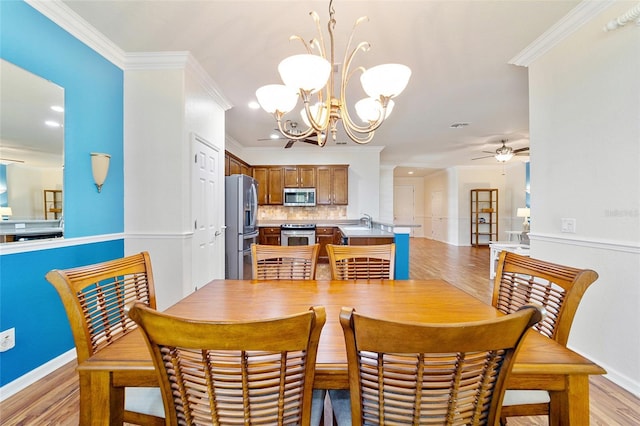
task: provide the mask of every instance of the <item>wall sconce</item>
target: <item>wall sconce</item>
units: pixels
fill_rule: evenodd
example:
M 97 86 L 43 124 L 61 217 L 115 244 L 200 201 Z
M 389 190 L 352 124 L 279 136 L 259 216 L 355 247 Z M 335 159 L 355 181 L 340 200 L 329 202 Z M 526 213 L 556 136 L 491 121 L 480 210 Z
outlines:
M 2 220 L 5 220 L 12 216 L 12 211 L 11 207 L 0 207 L 0 216 Z
M 110 155 L 103 153 L 91 153 L 91 160 L 93 176 L 94 181 L 98 191 L 100 193 L 103 184 L 107 176 L 110 160 Z
M 517 208 L 517 217 L 524 217 L 523 227 L 523 231 L 525 232 L 529 232 L 529 223 L 528 219 L 530 218 L 530 208 Z

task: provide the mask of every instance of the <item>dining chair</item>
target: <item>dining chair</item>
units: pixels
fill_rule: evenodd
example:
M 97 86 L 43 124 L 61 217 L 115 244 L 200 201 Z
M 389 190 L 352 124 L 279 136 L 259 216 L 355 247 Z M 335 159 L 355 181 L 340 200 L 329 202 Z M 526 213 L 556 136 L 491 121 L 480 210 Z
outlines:
M 156 311 L 141 303 L 136 302 L 128 307 L 128 314 L 140 326 L 152 357 L 161 387 L 168 426 L 197 424 L 230 425 L 309 425 L 316 356 L 321 330 L 326 320 L 325 307 L 313 307 L 306 312 L 278 318 L 248 321 L 204 321 L 177 317 Z
M 546 311 L 546 317 L 532 328 L 566 347 L 572 323 L 581 299 L 589 286 L 599 277 L 594 270 L 572 268 L 504 251 L 499 256 L 491 303 L 500 311 L 508 314 L 516 311 L 522 306 L 529 303 L 539 303 Z M 535 390 L 508 390 L 505 395 L 500 422 L 504 425 L 507 421 L 507 417 L 549 415 L 550 411 L 550 396 L 547 391 Z
M 372 279 L 394 279 L 395 253 L 395 243 L 390 244 L 370 245 L 339 245 L 327 244 L 326 249 L 329 256 L 329 262 L 331 266 L 331 275 L 333 280 Z
M 315 279 L 319 248 L 319 244 L 292 246 L 264 245 L 259 244 L 252 244 L 251 248 L 252 252 L 252 267 L 253 279 L 258 280 L 311 280 Z
M 340 321 L 343 329 L 347 353 L 349 382 L 353 426 L 367 424 L 457 425 L 494 425 L 500 414 L 501 403 L 507 378 L 510 374 L 512 363 L 523 337 L 530 327 L 542 318 L 542 310 L 535 306 L 526 306 L 515 313 L 490 320 L 462 323 L 404 323 L 369 317 L 358 313 L 353 308 L 341 308 Z
M 137 300 L 155 310 L 156 300 L 150 257 L 146 251 L 141 253 L 109 261 L 63 270 L 52 270 L 46 274 L 46 278 L 56 289 L 61 299 L 69 321 L 77 352 L 77 362 L 80 364 L 113 342 L 123 337 L 138 326 L 125 313 L 126 304 Z M 125 423 L 159 425 L 165 424 L 161 393 L 159 388 L 139 387 L 125 388 L 120 398 L 124 398 L 124 419 Z M 90 383 L 80 374 L 79 386 L 80 394 L 85 396 L 91 393 Z M 86 398 L 81 398 L 81 415 L 87 417 L 91 407 L 84 406 Z M 80 424 L 88 424 L 91 419 L 81 418 Z

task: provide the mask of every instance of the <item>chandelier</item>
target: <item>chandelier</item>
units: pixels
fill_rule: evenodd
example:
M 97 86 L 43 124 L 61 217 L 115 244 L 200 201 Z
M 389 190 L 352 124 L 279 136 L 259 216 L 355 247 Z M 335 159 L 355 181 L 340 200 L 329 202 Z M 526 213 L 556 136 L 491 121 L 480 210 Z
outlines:
M 336 86 L 333 72 L 336 68 L 334 46 L 335 11 L 333 7 L 333 0 L 329 2 L 329 21 L 327 25 L 330 42 L 329 57 L 327 55 L 318 14 L 314 12 L 310 13 L 317 27 L 318 37 L 313 39 L 308 43 L 299 36 L 291 36 L 290 40 L 300 40 L 308 53 L 290 56 L 279 63 L 278 70 L 284 84 L 273 84 L 260 87 L 255 94 L 261 107 L 266 111 L 273 114 L 280 132 L 287 138 L 298 140 L 316 136 L 319 146 L 324 146 L 329 132 L 335 143 L 337 136 L 337 123 L 342 120 L 342 126 L 350 139 L 359 144 L 365 144 L 371 141 L 375 132 L 389 115 L 394 107 L 393 98 L 401 93 L 408 83 L 411 73 L 410 67 L 399 64 L 384 64 L 365 69 L 359 66 L 351 71 L 351 64 L 358 51 L 367 51 L 371 48 L 369 42 L 360 42 L 354 49 L 350 50 L 356 27 L 361 23 L 369 20 L 366 16 L 358 19 L 355 23 L 350 35 L 346 48 L 340 76 L 340 88 L 338 96 L 334 93 Z M 356 123 L 352 118 L 347 108 L 346 89 L 350 79 L 359 72 L 360 82 L 367 97 L 355 103 L 354 108 L 363 125 Z M 286 113 L 295 110 L 299 96 L 305 106 L 300 112 L 307 129 L 302 130 L 293 126 L 294 120 L 283 119 Z

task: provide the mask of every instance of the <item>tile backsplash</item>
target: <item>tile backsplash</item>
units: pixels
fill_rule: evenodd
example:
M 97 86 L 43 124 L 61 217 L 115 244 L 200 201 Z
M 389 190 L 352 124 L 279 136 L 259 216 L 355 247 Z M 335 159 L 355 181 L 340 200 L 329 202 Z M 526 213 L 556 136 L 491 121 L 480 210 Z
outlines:
M 269 206 L 264 205 L 258 207 L 258 220 L 316 220 L 320 219 L 331 220 L 347 219 L 347 206 L 327 206 L 305 207 L 297 207 Z

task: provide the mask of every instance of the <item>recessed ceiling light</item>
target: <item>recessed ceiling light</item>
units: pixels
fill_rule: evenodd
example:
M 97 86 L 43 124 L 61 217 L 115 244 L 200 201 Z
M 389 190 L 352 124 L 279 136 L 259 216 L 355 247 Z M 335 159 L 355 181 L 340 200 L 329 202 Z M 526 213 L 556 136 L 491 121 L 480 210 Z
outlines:
M 457 122 L 450 125 L 450 128 L 459 128 L 469 126 L 470 123 L 466 122 Z
M 59 123 L 55 121 L 51 120 L 47 120 L 46 122 L 45 120 L 45 124 L 50 127 L 61 127 L 63 126 Z
M 410 175 L 414 174 L 414 171 L 408 171 L 409 176 Z
M 260 106 L 258 102 L 256 101 L 252 101 L 248 103 L 248 107 L 251 109 L 260 109 Z
M 50 107 L 51 109 L 52 110 L 58 112 L 64 112 L 64 108 L 58 105 L 54 105 Z

